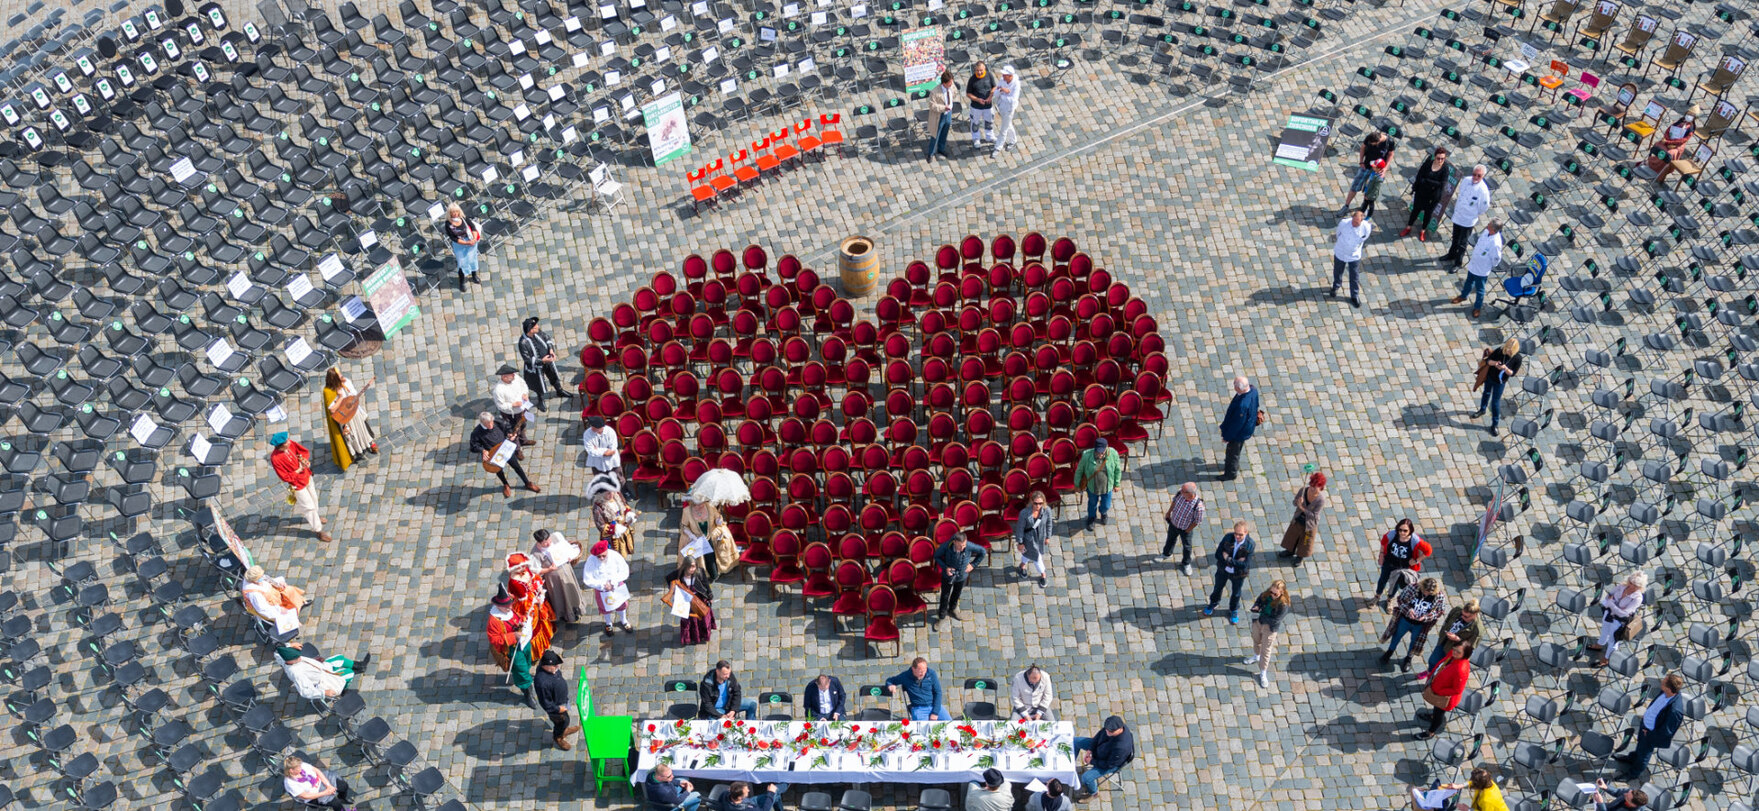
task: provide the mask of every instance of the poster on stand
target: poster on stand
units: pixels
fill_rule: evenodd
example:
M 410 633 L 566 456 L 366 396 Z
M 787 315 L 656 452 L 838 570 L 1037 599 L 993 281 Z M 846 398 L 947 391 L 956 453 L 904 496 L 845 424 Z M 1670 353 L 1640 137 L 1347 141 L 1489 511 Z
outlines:
M 1319 169 L 1319 160 L 1324 157 L 1333 122 L 1329 119 L 1291 113 L 1278 140 L 1273 157 L 1273 164 L 1314 171 Z
M 392 257 L 376 269 L 362 284 L 362 289 L 378 320 L 384 336 L 387 341 L 421 313 L 415 303 L 412 290 L 397 258 Z
M 642 106 L 641 110 L 648 137 L 653 164 L 657 167 L 691 152 L 692 146 L 680 92 L 675 91 Z
M 939 84 L 939 76 L 945 69 L 945 56 L 943 35 L 939 26 L 932 26 L 904 32 L 900 39 L 903 55 L 904 78 L 907 91 L 912 92 L 929 89 Z

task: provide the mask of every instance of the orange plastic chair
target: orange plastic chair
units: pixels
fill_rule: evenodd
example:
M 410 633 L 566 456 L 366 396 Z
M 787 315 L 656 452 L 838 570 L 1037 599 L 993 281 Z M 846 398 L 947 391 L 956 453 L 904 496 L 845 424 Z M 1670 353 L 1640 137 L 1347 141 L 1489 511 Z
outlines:
M 1565 62 L 1553 59 L 1550 63 L 1550 73 L 1538 78 L 1538 84 L 1546 90 L 1551 92 L 1554 101 L 1558 91 L 1566 80 L 1569 72 L 1569 66 Z
M 807 118 L 798 124 L 794 125 L 794 132 L 798 138 L 797 142 L 803 155 L 810 156 L 817 155 L 821 160 L 823 156 L 822 147 L 822 140 L 811 134 L 812 118 Z
M 840 123 L 840 113 L 838 114 L 821 114 L 819 118 L 819 137 L 824 147 L 836 146 L 839 156 L 843 155 L 845 140 L 841 131 L 831 126 Z
M 725 159 L 718 159 L 710 170 L 710 175 L 708 181 L 718 196 L 724 196 L 735 189 L 737 183 L 734 178 L 723 173 L 722 169 Z
M 728 156 L 734 168 L 734 177 L 738 183 L 748 185 L 753 184 L 759 180 L 761 175 L 759 169 L 751 164 L 746 162 L 748 158 L 748 151 L 740 150 L 736 156 Z
M 759 173 L 774 173 L 779 167 L 780 161 L 772 151 L 772 141 L 770 137 L 766 136 L 761 143 L 755 141 L 751 143 L 751 150 L 755 157 L 755 165 Z
M 798 160 L 801 156 L 800 150 L 786 141 L 790 133 L 787 127 L 769 136 L 773 146 L 772 150 L 777 160 L 778 167 L 792 160 Z
M 687 173 L 687 178 L 692 185 L 693 209 L 699 213 L 703 205 L 711 204 L 715 201 L 717 193 L 713 185 L 703 182 L 711 172 L 710 168 L 705 166 L 694 172 Z

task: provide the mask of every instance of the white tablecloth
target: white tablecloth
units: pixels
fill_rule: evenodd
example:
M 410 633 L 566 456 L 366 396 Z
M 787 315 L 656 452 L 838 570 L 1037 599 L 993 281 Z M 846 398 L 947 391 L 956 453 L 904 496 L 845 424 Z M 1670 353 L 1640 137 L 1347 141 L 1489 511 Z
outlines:
M 1072 749 L 1074 733 L 1070 722 L 1044 722 L 1022 725 L 1004 721 L 918 722 L 907 725 L 914 741 L 951 740 L 960 737 L 956 727 L 969 724 L 981 738 L 999 738 L 1023 727 L 1033 739 L 1048 742 L 1032 753 L 1008 749 L 952 751 L 948 745 L 937 751 L 927 743 L 923 752 L 911 752 L 907 745 L 898 745 L 886 752 L 863 751 L 851 754 L 836 747 L 814 746 L 802 757 L 798 746 L 762 752 L 747 748 L 724 748 L 712 751 L 679 746 L 667 750 L 675 775 L 699 780 L 802 784 L 847 783 L 907 783 L 930 784 L 980 781 L 983 768 L 975 760 L 988 755 L 1008 779 L 1018 782 L 1057 779 L 1074 786 L 1077 776 L 1075 760 L 1062 750 Z M 684 735 L 700 740 L 724 732 L 721 720 L 689 720 L 681 730 L 672 719 L 639 722 L 637 745 L 640 760 L 632 778 L 640 783 L 657 764 L 660 756 L 649 749 L 656 735 L 647 731 L 650 725 L 672 736 Z M 758 738 L 792 742 L 807 729 L 807 722 L 741 722 L 741 727 L 759 729 Z M 876 724 L 887 729 L 898 722 L 844 722 L 838 723 L 810 722 L 814 739 L 848 737 L 855 726 L 870 731 Z M 919 768 L 924 755 L 935 758 L 932 766 Z M 768 756 L 776 759 L 763 767 L 753 761 Z M 884 755 L 888 761 L 875 767 L 871 758 Z M 707 763 L 711 756 L 720 756 L 721 763 Z M 824 764 L 815 764 L 821 754 L 829 761 Z M 1042 765 L 1031 765 L 1036 757 L 1043 757 Z

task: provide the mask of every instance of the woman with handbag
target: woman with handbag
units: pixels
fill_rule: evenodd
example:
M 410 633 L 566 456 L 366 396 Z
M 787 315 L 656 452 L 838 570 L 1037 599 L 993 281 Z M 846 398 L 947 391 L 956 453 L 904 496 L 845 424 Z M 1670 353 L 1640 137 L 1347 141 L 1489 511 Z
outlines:
M 1312 555 L 1316 546 L 1321 511 L 1325 503 L 1324 489 L 1328 481 L 1323 473 L 1315 472 L 1294 499 L 1295 514 L 1285 531 L 1282 541 L 1282 550 L 1278 556 L 1282 558 L 1293 558 L 1294 565 L 1299 565 L 1302 560 Z
M 689 616 L 680 620 L 680 644 L 686 646 L 707 643 L 717 625 L 712 606 L 712 592 L 709 580 L 702 575 L 696 558 L 686 557 L 677 570 L 667 575 L 665 590 L 661 597 L 661 602 L 671 608 L 679 597 L 679 588 L 690 595 Z
M 1645 600 L 1644 590 L 1648 582 L 1647 575 L 1640 571 L 1632 573 L 1623 584 L 1607 591 L 1602 598 L 1603 620 L 1597 643 L 1589 645 L 1588 649 L 1603 652 L 1596 663 L 1596 667 L 1607 666 L 1612 653 L 1617 650 L 1620 643 L 1634 638 L 1642 630 L 1638 615 Z
M 679 559 L 680 567 L 686 558 L 696 557 L 702 560 L 707 579 L 711 582 L 719 577 L 720 573 L 729 568 L 738 558 L 736 545 L 732 544 L 731 535 L 718 509 L 710 502 L 697 503 L 686 500 L 680 518 Z M 733 545 L 731 561 L 721 547 Z M 694 551 L 685 551 L 695 544 L 699 548 Z M 705 543 L 710 547 L 705 550 L 700 547 Z
M 1043 558 L 1045 548 L 1051 536 L 1053 521 L 1043 492 L 1034 491 L 1028 498 L 1028 506 L 1021 511 L 1015 527 L 1015 533 L 1019 546 L 1020 562 L 1018 570 L 1021 577 L 1031 577 L 1029 566 L 1037 571 L 1036 578 L 1041 588 L 1047 584 L 1046 570 Z
M 579 559 L 583 550 L 560 533 L 538 528 L 533 533 L 535 544 L 532 554 L 538 565 L 537 574 L 544 580 L 548 601 L 558 620 L 569 625 L 578 622 L 585 617 L 585 599 L 573 566 Z
M 359 456 L 366 453 L 377 454 L 376 431 L 369 421 L 361 397 L 365 390 L 371 387 L 372 381 L 358 388 L 336 368 L 332 367 L 326 373 L 322 394 L 332 455 L 339 468 L 346 471 Z
M 1448 649 L 1447 658 L 1442 661 L 1422 695 L 1424 700 L 1432 709 L 1427 719 L 1419 712 L 1419 720 L 1428 720 L 1428 729 L 1418 734 L 1418 739 L 1430 739 L 1445 726 L 1447 713 L 1457 707 L 1466 689 L 1470 673 L 1471 645 L 1462 645 Z
M 1273 581 L 1267 590 L 1260 594 L 1252 604 L 1250 612 L 1256 615 L 1250 624 L 1255 654 L 1243 662 L 1248 666 L 1256 664 L 1260 668 L 1257 678 L 1261 687 L 1270 687 L 1268 673 L 1275 651 L 1280 625 L 1290 610 L 1292 602 L 1284 580 L 1279 579 Z
M 627 502 L 618 490 L 610 489 L 598 493 L 593 499 L 593 515 L 603 541 L 626 558 L 634 556 L 633 525 L 640 515 Z
M 1488 430 L 1492 437 L 1496 435 L 1501 416 L 1501 401 L 1507 381 L 1519 373 L 1522 367 L 1521 346 L 1519 339 L 1510 338 L 1500 347 L 1485 350 L 1481 358 L 1474 387 L 1483 389 L 1478 410 L 1470 415 L 1473 420 L 1481 417 L 1487 409 L 1491 415 L 1491 424 Z

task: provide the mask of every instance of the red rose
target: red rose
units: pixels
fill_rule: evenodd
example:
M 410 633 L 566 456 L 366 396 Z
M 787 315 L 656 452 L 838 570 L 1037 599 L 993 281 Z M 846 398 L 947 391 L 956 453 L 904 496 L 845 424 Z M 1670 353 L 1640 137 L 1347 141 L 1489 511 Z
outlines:
M 905 740 L 909 740 L 911 736 L 911 732 L 906 731 L 901 732 L 901 737 Z
M 820 746 L 827 746 L 831 744 L 828 738 L 821 738 L 819 742 Z
M 755 726 L 747 728 L 747 733 L 749 734 L 755 734 Z
M 687 722 L 683 719 L 678 719 L 675 724 L 675 727 L 682 729 Z
M 908 727 L 910 723 L 910 719 L 906 718 L 907 719 L 901 719 L 901 726 Z
M 859 733 L 861 729 L 860 725 L 854 725 L 852 728 L 852 732 Z
M 656 725 L 651 723 L 647 725 L 647 732 L 652 733 L 656 732 Z
M 937 749 L 941 748 L 942 744 L 940 740 L 935 740 L 932 742 L 932 746 Z
M 723 722 L 723 728 L 730 728 L 734 725 L 732 720 L 727 720 Z

